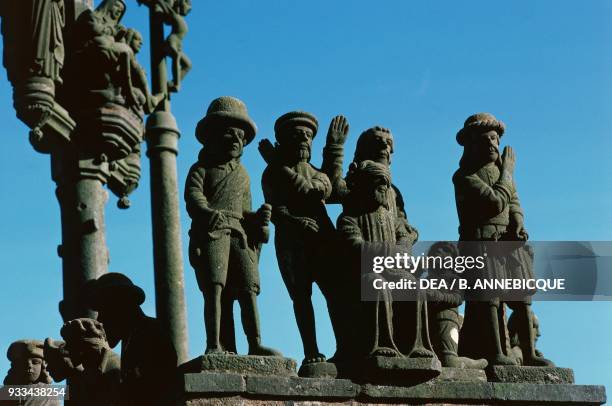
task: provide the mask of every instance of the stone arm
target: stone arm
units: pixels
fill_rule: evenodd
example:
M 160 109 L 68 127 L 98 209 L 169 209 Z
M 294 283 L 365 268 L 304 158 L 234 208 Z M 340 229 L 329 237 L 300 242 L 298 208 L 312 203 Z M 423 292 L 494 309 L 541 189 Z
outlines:
M 513 182 L 513 192 L 512 197 L 509 204 L 509 219 L 510 221 L 509 228 L 514 231 L 518 233 L 525 233 L 525 239 L 527 239 L 527 233 L 523 230 L 524 220 L 524 215 L 521 207 L 520 202 L 518 195 L 516 191 L 516 186 Z
M 196 162 L 191 168 L 188 174 L 185 187 L 184 197 L 186 204 L 186 209 L 189 215 L 193 220 L 202 224 L 203 225 L 209 225 L 216 211 L 210 207 L 208 200 L 204 194 L 203 190 L 205 177 L 205 169 L 200 167 Z
M 343 168 L 344 148 L 343 144 L 331 143 L 328 142 L 323 150 L 323 160 L 321 169 L 327 176 L 331 184 L 332 191 L 327 200 L 328 203 L 341 203 L 348 193 L 349 191 L 345 180 L 343 177 Z
M 266 220 L 262 207 L 256 212 L 252 212 L 252 198 L 250 190 L 250 182 L 247 182 L 243 195 L 242 208 L 242 217 L 243 215 L 242 223 L 248 239 L 258 251 L 260 249 L 262 244 L 269 242 L 269 229 L 268 225 L 269 217 Z
M 490 186 L 475 174 L 464 175 L 462 174 L 455 174 L 453 181 L 458 199 L 463 199 L 474 203 L 476 205 L 471 209 L 481 211 L 489 217 L 493 217 L 503 212 L 512 202 L 515 191 L 512 182 L 502 176 L 494 185 Z

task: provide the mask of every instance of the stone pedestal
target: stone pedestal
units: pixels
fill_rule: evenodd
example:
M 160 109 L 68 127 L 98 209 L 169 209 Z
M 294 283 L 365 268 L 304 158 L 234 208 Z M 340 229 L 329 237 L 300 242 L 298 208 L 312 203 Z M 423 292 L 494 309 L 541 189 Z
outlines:
M 604 386 L 578 385 L 563 383 L 487 382 L 484 371 L 449 368 L 442 368 L 441 373 L 434 379 L 418 384 L 408 380 L 402 385 L 391 386 L 370 384 L 358 384 L 346 379 L 301 378 L 294 375 L 286 376 L 258 374 L 253 376 L 251 366 L 249 371 L 226 373 L 215 372 L 187 373 L 182 374 L 182 393 L 177 404 L 193 406 L 208 405 L 330 405 L 347 404 L 356 405 L 379 404 L 430 405 L 566 405 L 602 405 L 606 400 Z M 221 365 L 227 361 L 215 360 L 215 365 Z M 235 365 L 246 361 L 234 359 Z M 193 366 L 203 363 L 201 361 L 191 362 Z M 542 373 L 530 371 L 531 375 Z

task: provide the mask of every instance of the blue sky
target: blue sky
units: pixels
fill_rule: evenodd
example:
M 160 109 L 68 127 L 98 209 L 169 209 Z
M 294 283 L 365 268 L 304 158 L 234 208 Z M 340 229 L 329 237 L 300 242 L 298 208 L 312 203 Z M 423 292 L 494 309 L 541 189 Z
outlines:
M 299 108 L 319 117 L 321 130 L 314 143 L 314 165 L 319 164 L 327 126 L 334 114 L 346 114 L 351 126 L 346 155 L 352 156 L 356 138 L 365 129 L 377 124 L 390 128 L 395 136 L 394 181 L 403 192 L 410 221 L 420 230 L 422 240 L 456 240 L 457 220 L 451 179 L 462 151 L 453 138 L 468 114 L 489 110 L 508 125 L 502 144 L 514 146 L 517 154 L 516 179 L 526 217 L 526 226 L 533 240 L 612 240 L 612 113 L 612 5 L 604 0 L 581 2 L 567 0 L 494 2 L 468 0 L 429 2 L 343 0 L 302 2 L 238 0 L 219 2 L 195 0 L 185 49 L 195 64 L 180 93 L 172 98 L 173 109 L 182 132 L 178 162 L 180 196 L 188 168 L 196 159 L 199 148 L 193 130 L 212 99 L 225 94 L 243 98 L 260 130 L 254 143 L 247 148 L 243 161 L 251 175 L 254 207 L 264 202 L 259 183 L 264 164 L 255 147 L 258 139 L 273 137 L 273 123 L 282 113 Z M 34 152 L 27 139 L 27 128 L 14 117 L 9 81 L 0 80 L 0 138 L 3 144 L 0 150 L 0 287 L 0 349 L 19 338 L 59 337 L 60 319 L 56 306 L 61 297 L 61 264 L 55 250 L 61 239 L 59 210 L 50 176 L 50 157 Z M 612 389 L 612 302 L 547 302 L 533 305 L 541 321 L 540 349 L 560 366 L 574 368 L 578 383 L 603 384 Z M 148 160 L 143 157 L 143 175 L 139 189 L 131 196 L 132 208 L 120 212 L 112 195 L 106 208 L 107 240 L 111 255 L 110 271 L 126 273 L 148 293 L 144 311 L 154 314 Z M 261 259 L 262 290 L 260 306 L 264 342 L 301 361 L 301 346 L 290 302 L 278 270 L 272 245 L 267 245 Z M 185 255 L 185 272 L 191 357 L 201 354 L 204 348 L 203 300 Z M 317 290 L 315 297 L 320 347 L 329 356 L 335 344 L 323 300 Z M 124 24 L 140 29 L 148 37 L 147 10 L 130 1 Z M 189 222 L 181 198 L 183 247 L 186 252 Z M 139 58 L 149 71 L 146 44 Z M 0 375 L 8 369 L 8 361 L 0 356 Z M 240 350 L 246 349 L 241 329 L 237 326 Z M 340 208 L 331 205 L 328 212 L 334 220 Z

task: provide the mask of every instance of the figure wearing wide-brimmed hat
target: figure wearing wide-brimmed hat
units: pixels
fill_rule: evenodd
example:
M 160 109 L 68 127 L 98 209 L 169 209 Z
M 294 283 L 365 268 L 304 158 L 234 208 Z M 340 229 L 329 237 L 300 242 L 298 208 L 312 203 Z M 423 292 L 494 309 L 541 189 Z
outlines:
M 528 235 L 524 228 L 524 218 L 514 181 L 515 153 L 511 147 L 506 146 L 501 156 L 499 152 L 500 140 L 505 131 L 505 125 L 490 113 L 477 113 L 467 118 L 462 129 L 456 135 L 457 142 L 464 147 L 464 152 L 453 178 L 459 223 L 459 241 L 527 241 Z M 474 358 L 486 358 L 490 365 L 514 365 L 515 361 L 508 353 L 504 340 L 507 334 L 504 316 L 503 293 L 472 291 L 467 296 L 465 319 L 459 346 L 459 354 Z M 472 272 L 465 276 L 472 279 L 511 278 L 529 273 L 531 264 L 521 252 L 511 252 L 503 257 L 494 253 L 487 253 L 487 246 L 483 244 L 463 244 L 459 245 L 462 255 L 473 256 L 486 256 L 486 265 L 483 269 Z M 529 325 L 533 319 L 529 296 L 522 301 L 507 302 L 524 322 Z M 531 347 L 525 359 L 525 365 L 538 366 L 553 365 L 550 361 L 536 355 L 533 337 L 526 337 L 524 341 L 530 343 Z M 524 330 L 529 334 L 534 330 L 530 327 Z M 473 297 L 484 294 L 488 297 Z M 514 259 L 508 262 L 511 255 Z
M 185 197 L 187 211 L 192 220 L 190 235 L 189 258 L 195 270 L 199 288 L 204 293 L 207 340 L 206 353 L 213 354 L 236 351 L 233 330 L 232 306 L 235 300 L 239 300 L 250 355 L 279 355 L 276 351 L 261 345 L 257 304 L 257 296 L 260 290 L 258 260 L 261 244 L 268 241 L 268 225 L 271 215 L 270 205 L 264 205 L 254 213 L 252 207 L 249 175 L 240 160 L 244 147 L 252 141 L 256 132 L 256 125 L 248 115 L 245 104 L 237 98 L 224 96 L 212 101 L 205 116 L 197 125 L 196 137 L 203 145 L 197 161 L 191 168 L 186 180 Z
M 85 287 L 90 307 L 98 312 L 98 320 L 102 325 L 109 345 L 114 348 L 121 340 L 121 377 L 120 398 L 127 404 L 158 404 L 172 397 L 174 386 L 174 376 L 177 364 L 177 355 L 168 332 L 157 319 L 146 316 L 140 306 L 145 301 L 145 293 L 126 276 L 119 273 L 107 273 L 88 283 Z M 99 341 L 101 337 L 100 325 L 79 319 L 65 326 L 63 332 L 69 344 L 75 330 L 81 330 L 85 336 Z M 149 389 L 155 387 L 155 392 Z
M 311 300 L 313 282 L 317 282 L 325 297 L 329 297 L 328 269 L 330 262 L 326 251 L 333 237 L 334 228 L 325 208 L 325 200 L 331 195 L 331 183 L 326 175 L 310 163 L 312 142 L 318 131 L 318 121 L 312 114 L 300 111 L 293 111 L 283 115 L 277 119 L 274 128 L 277 142 L 275 147 L 267 140 L 261 141 L 259 147 L 261 153 L 268 164 L 262 176 L 262 183 L 265 200 L 272 206 L 272 221 L 275 225 L 275 240 L 276 254 L 280 270 L 293 303 L 296 319 L 304 347 L 305 357 L 299 374 L 305 376 L 317 373 L 314 369 L 323 370 L 330 368 L 326 365 L 305 365 L 325 362 L 325 356 L 319 352 L 316 337 L 314 312 Z

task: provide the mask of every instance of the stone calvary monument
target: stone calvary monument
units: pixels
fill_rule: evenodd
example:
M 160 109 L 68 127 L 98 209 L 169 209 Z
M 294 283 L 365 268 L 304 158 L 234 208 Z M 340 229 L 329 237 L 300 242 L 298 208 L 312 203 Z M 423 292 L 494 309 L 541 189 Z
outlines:
M 0 2 L 4 45 L 3 63 L 12 86 L 16 114 L 30 129 L 29 140 L 36 151 L 50 155 L 61 215 L 62 241 L 57 250 L 62 260 L 64 291 L 59 310 L 66 324 L 57 328 L 63 339 L 21 340 L 9 345 L 7 355 L 12 364 L 3 384 L 39 386 L 66 381 L 71 396 L 67 403 L 77 405 L 331 404 L 598 405 L 606 402 L 604 387 L 574 384 L 572 369 L 556 367 L 535 348 L 540 325 L 531 307 L 531 291 L 516 299 L 498 290 L 483 297 L 462 289 L 422 290 L 406 297 L 387 290 L 376 291 L 372 299 L 363 297 L 364 287 L 371 285 L 373 274 L 362 274 L 362 253 L 371 243 L 409 254 L 419 235 L 408 219 L 402 193 L 393 183 L 391 159 L 396 153 L 391 130 L 376 125 L 360 134 L 351 163 L 344 168 L 344 145 L 350 131 L 347 117 L 335 116 L 329 125 L 321 169 L 310 163 L 320 122 L 311 112 L 291 111 L 278 118 L 274 126 L 275 143 L 263 138 L 257 145 L 267 166 L 260 180 L 265 202 L 252 202 L 252 172 L 241 163 L 242 152 L 257 136 L 257 127 L 243 101 L 229 95 L 213 99 L 194 132 L 203 147 L 185 178 L 184 202 L 190 219 L 188 257 L 204 299 L 205 342 L 200 356 L 188 358 L 176 155 L 179 133 L 170 105 L 170 95 L 180 90 L 192 65 L 181 44 L 187 37 L 186 17 L 191 9 L 191 0 L 136 0 L 150 12 L 151 80 L 137 57 L 144 40 L 139 32 L 120 23 L 129 7 L 125 0 L 102 0 L 95 6 L 87 0 L 24 0 Z M 507 145 L 500 155 L 500 141 L 506 126 L 488 112 L 469 116 L 455 138 L 465 150 L 453 179 L 460 226 L 458 243 L 438 242 L 431 247 L 428 255 L 442 259 L 489 253 L 480 277 L 532 277 L 533 260 L 514 178 L 516 153 Z M 109 255 L 105 240 L 104 213 L 108 189 L 119 198 L 118 207 L 129 208 L 129 195 L 140 182 L 141 143 L 145 141 L 150 164 L 156 318 L 148 316 L 140 309 L 146 295 L 127 275 L 108 271 Z M 262 344 L 257 297 L 261 290 L 258 258 L 270 239 L 270 221 L 275 225 L 274 246 L 281 274 L 291 299 L 304 353 L 301 364 Z M 337 348 L 329 358 L 319 350 L 311 294 L 315 282 L 324 294 Z M 432 278 L 451 281 L 458 276 L 453 270 L 420 269 L 417 273 L 387 268 L 378 277 L 387 282 Z M 248 343 L 248 355 L 237 354 L 233 302 L 239 302 L 242 326 Z M 342 204 L 342 213 L 334 224 L 327 212 L 327 204 Z M 38 398 L 27 398 L 24 404 L 58 404 Z M 506 251 L 492 249 L 498 241 L 508 243 Z M 465 301 L 465 318 L 458 312 Z M 112 351 L 121 342 L 121 354 Z

